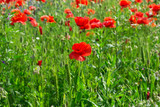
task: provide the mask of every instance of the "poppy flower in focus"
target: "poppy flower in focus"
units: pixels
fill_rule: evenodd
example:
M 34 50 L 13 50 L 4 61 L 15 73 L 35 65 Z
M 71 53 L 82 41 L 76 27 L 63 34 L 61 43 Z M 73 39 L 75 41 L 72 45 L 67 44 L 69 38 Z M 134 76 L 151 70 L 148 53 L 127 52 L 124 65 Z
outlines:
M 40 27 L 39 25 L 39 31 L 41 35 L 43 34 L 42 29 L 41 25 Z
M 95 14 L 95 11 L 91 9 L 88 9 L 87 13 L 88 15 Z
M 32 10 L 30 11 L 35 10 L 36 10 L 36 7 L 34 6 L 29 6 L 29 10 Z
M 23 13 L 19 12 L 21 13 L 15 13 L 15 17 L 14 15 L 11 19 L 11 22 L 12 20 L 11 25 L 14 25 L 14 23 L 23 23 L 21 24 L 25 25 L 25 23 L 27 20 L 27 16 Z
M 84 55 L 85 56 L 89 56 L 91 53 L 91 46 L 90 45 L 85 43 L 86 42 L 83 42 L 79 43 L 75 43 L 72 47 L 73 52 L 71 52 L 70 56 L 69 54 L 70 59 L 75 59 L 79 61 L 84 61 L 85 59 Z
M 142 3 L 144 1 L 142 0 L 135 0 L 135 3 Z
M 80 29 L 85 29 L 89 30 L 90 28 L 89 20 L 91 20 L 87 17 L 76 17 L 74 18 L 77 25 L 78 27 L 79 25 Z
M 28 17 L 28 18 L 30 22 L 33 27 L 37 27 L 38 25 L 38 24 L 34 18 L 32 17 Z
M 127 0 L 121 0 L 119 3 L 121 7 L 121 9 L 125 8 L 130 7 L 130 6 L 132 2 Z
M 77 9 L 79 6 L 79 4 L 82 4 L 87 6 L 88 4 L 88 0 L 76 0 Z
M 46 0 L 35 0 L 37 1 L 46 2 Z
M 104 18 L 103 26 L 111 28 L 115 28 L 116 26 L 115 25 L 116 21 L 110 17 L 105 17 L 107 18 Z
M 25 9 L 24 12 L 24 14 L 29 15 L 32 13 L 27 9 Z
M 39 60 L 37 64 L 37 65 L 41 66 L 42 64 L 42 60 Z

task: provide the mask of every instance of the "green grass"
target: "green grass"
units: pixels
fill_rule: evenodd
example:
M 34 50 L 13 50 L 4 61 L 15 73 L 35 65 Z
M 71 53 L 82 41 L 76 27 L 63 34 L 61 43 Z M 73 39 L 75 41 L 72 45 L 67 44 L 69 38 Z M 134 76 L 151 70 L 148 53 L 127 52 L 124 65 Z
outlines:
M 11 26 L 9 20 L 7 20 L 8 14 L 12 10 L 7 8 L 5 15 L 0 15 L 0 84 L 0 106 L 7 107 L 25 107 L 29 106 L 34 107 L 49 107 L 53 106 L 58 107 L 58 106 L 65 107 L 117 107 L 129 107 L 133 106 L 138 107 L 156 107 L 160 106 L 160 65 L 159 61 L 160 43 L 159 35 L 160 35 L 159 27 L 153 27 L 140 25 L 135 28 L 131 27 L 128 19 L 130 18 L 131 13 L 128 9 L 120 10 L 119 2 L 107 0 L 100 4 L 90 4 L 87 6 L 83 6 L 78 9 L 75 9 L 70 6 L 71 1 L 68 0 L 64 2 L 57 0 L 52 1 L 52 5 L 49 3 L 32 2 L 32 5 L 37 7 L 35 14 L 29 15 L 34 17 L 43 29 L 43 35 L 40 35 L 38 27 L 34 28 L 28 21 L 25 26 L 17 22 L 15 26 Z M 70 19 L 73 30 L 71 33 L 68 28 L 64 23 L 67 19 L 64 10 L 69 7 L 75 16 L 88 16 L 86 12 L 87 8 L 93 8 L 97 13 L 88 17 L 100 19 L 101 23 L 105 17 L 111 17 L 115 19 L 116 23 L 116 28 L 110 28 L 94 29 L 90 31 L 95 33 L 87 38 L 86 33 L 87 31 L 81 33 L 76 24 L 74 19 Z M 69 59 L 69 55 L 72 51 L 72 47 L 74 43 L 79 43 L 84 42 L 91 45 L 92 51 L 91 55 L 86 57 L 86 61 L 82 62 Z M 51 23 L 41 22 L 39 18 L 43 15 L 52 15 L 57 23 Z M 145 12 L 149 10 L 140 8 L 147 4 L 144 0 L 144 3 L 135 5 L 139 11 Z M 40 68 L 37 64 L 38 60 L 42 60 L 42 65 Z M 157 16 L 156 24 L 159 25 L 160 17 Z M 68 33 L 71 37 L 68 41 L 65 37 Z M 147 101 L 147 92 L 150 92 L 150 97 Z M 26 3 L 23 8 L 24 9 L 28 7 Z M 5 6 L 1 4 L 1 10 Z M 124 43 L 128 39 L 129 43 Z M 1 62 L 5 60 L 5 64 Z M 39 73 L 35 72 L 39 69 Z

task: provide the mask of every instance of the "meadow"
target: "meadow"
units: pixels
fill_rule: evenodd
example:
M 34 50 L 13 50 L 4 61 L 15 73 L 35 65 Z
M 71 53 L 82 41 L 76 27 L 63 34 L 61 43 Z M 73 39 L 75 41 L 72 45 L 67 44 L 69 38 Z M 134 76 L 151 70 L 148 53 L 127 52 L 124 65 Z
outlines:
M 160 107 L 160 22 L 160 0 L 0 0 L 0 107 L 83 107 Z

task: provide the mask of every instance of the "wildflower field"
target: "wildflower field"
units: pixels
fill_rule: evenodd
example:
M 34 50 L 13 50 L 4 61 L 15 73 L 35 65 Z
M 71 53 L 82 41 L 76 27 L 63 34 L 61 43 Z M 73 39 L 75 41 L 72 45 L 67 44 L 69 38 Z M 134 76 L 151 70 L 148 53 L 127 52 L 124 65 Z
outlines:
M 0 0 L 0 107 L 160 107 L 160 0 Z

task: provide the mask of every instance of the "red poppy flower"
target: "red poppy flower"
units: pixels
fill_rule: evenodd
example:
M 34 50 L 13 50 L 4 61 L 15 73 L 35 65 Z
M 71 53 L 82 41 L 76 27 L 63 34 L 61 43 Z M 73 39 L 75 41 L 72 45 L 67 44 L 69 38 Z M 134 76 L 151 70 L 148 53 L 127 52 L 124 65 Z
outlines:
M 14 25 L 14 23 L 23 23 L 21 24 L 25 25 L 25 23 L 27 20 L 27 16 L 23 13 L 19 12 L 21 13 L 15 13 L 15 17 L 14 15 L 11 19 L 11 22 L 12 20 L 11 25 Z
M 47 15 L 44 15 L 40 17 L 41 21 L 44 21 L 45 18 L 48 22 L 49 18 Z
M 28 17 L 28 18 L 30 22 L 33 27 L 37 27 L 38 25 L 38 24 L 34 18 L 32 17 Z
M 142 3 L 144 1 L 142 0 L 135 0 L 136 3 Z
M 88 5 L 88 0 L 76 0 L 77 9 L 79 6 L 79 4 Z
M 40 17 L 41 21 L 44 21 L 44 19 L 48 20 L 46 21 L 52 23 L 56 23 L 56 21 L 55 21 L 53 16 L 49 16 L 45 15 Z
M 39 31 L 41 35 L 43 34 L 42 29 L 41 25 L 40 27 L 39 25 Z
M 24 12 L 24 14 L 29 15 L 32 13 L 27 9 L 25 9 Z
M 11 13 L 16 12 L 14 13 L 19 13 L 22 12 L 18 9 L 13 9 L 12 8 Z
M 72 13 L 70 9 L 68 8 L 64 10 L 64 13 L 69 14 L 67 13 Z
M 136 11 L 137 13 L 137 8 L 130 8 L 131 12 L 135 13 Z
M 130 7 L 131 3 L 131 1 L 125 0 L 121 0 L 119 3 L 121 7 L 121 9 L 125 8 Z
M 50 19 L 46 22 L 55 23 L 57 22 L 55 21 L 53 16 L 48 16 L 49 18 Z
M 90 45 L 85 43 L 86 42 L 83 42 L 79 43 L 75 43 L 72 47 L 73 52 L 69 55 L 70 59 L 75 59 L 80 61 L 84 61 L 85 59 L 84 55 L 85 56 L 89 56 L 91 53 L 91 46 Z
M 0 0 L 0 4 L 6 2 L 4 0 Z
M 64 9 L 66 10 L 63 12 L 67 14 L 66 18 L 73 18 L 74 16 L 70 9 L 66 8 L 68 9 Z
M 135 24 L 137 21 L 136 22 L 136 17 L 133 15 L 132 14 L 129 20 L 131 24 Z
M 156 12 L 149 10 L 151 11 L 146 12 L 147 17 L 150 18 L 157 15 L 157 13 L 154 13 Z
M 35 10 L 36 10 L 36 7 L 34 6 L 29 6 L 29 10 L 32 10 L 30 11 Z
M 135 12 L 135 17 L 137 18 L 141 18 L 145 15 L 141 12 Z
M 42 64 L 42 60 L 38 61 L 37 65 L 41 66 Z
M 23 5 L 24 4 L 26 3 L 22 0 L 16 0 L 15 7 L 18 7 Z
M 35 0 L 37 1 L 46 2 L 46 0 Z
M 89 30 L 90 29 L 89 18 L 87 17 L 76 17 L 74 18 L 77 25 L 78 27 L 79 25 L 80 29 L 85 29 Z
M 148 25 L 150 22 L 150 20 L 146 17 L 142 17 L 144 18 L 139 18 L 137 21 L 138 24 L 144 24 Z
M 103 25 L 106 27 L 113 28 L 117 27 L 115 25 L 116 21 L 110 17 L 106 17 L 104 20 Z
M 100 22 L 101 21 L 95 18 L 91 19 L 93 20 L 90 20 L 91 29 L 98 28 L 102 28 L 103 26 L 104 25 Z
M 159 10 L 160 12 L 160 5 L 153 5 L 152 7 L 152 11 L 156 12 L 157 14 Z

